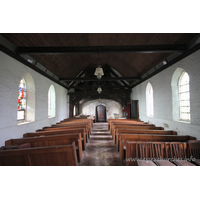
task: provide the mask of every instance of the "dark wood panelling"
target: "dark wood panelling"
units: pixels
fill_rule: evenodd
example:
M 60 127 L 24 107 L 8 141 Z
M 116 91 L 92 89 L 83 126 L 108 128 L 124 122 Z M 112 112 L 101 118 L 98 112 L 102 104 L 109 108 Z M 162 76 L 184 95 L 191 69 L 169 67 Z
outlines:
M 157 34 L 151 33 L 141 33 L 139 34 L 135 33 L 131 34 L 122 33 L 124 34 L 114 33 L 109 33 L 101 34 L 99 33 L 95 34 L 73 33 L 74 34 L 54 33 L 17 33 L 19 34 L 11 33 L 12 34 L 7 33 L 3 33 L 2 36 L 3 36 L 18 46 L 100 46 L 123 45 L 145 45 L 168 44 L 183 44 L 187 41 L 192 38 L 198 34 L 188 33 L 189 34 L 181 33 L 161 33 L 163 34 L 155 33 Z
M 183 33 L 161 33 L 163 34 L 155 33 L 108 33 L 50 33 L 52 34 L 46 33 L 3 33 L 1 35 L 17 46 L 35 47 L 36 46 L 42 47 L 43 46 L 101 46 L 134 45 L 153 45 L 176 44 L 184 44 L 198 34 L 191 33 L 187 34 Z M 151 54 L 145 54 L 131 53 L 123 54 L 117 53 L 119 54 L 93 54 L 71 55 L 30 55 L 32 57 L 52 72 L 59 77 L 74 77 L 78 75 L 81 71 L 88 67 L 92 65 L 102 64 L 106 64 L 118 71 L 122 76 L 141 76 L 148 71 L 153 67 L 164 59 L 170 54 L 161 53 Z

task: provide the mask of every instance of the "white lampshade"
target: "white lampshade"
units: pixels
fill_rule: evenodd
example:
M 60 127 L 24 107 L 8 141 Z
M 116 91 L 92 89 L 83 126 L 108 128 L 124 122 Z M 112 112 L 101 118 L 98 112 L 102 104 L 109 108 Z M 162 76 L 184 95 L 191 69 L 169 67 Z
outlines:
M 102 88 L 100 86 L 97 90 L 98 93 L 101 93 L 102 92 Z
M 98 79 L 102 79 L 100 78 L 104 75 L 103 70 L 101 67 L 97 67 L 95 71 L 94 75 L 97 76 Z

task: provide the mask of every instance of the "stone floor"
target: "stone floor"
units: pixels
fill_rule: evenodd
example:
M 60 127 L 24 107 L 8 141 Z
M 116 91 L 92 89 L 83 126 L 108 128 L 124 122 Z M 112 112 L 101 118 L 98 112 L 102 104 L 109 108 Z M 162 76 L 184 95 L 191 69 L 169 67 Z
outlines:
M 119 153 L 117 152 L 115 144 L 113 142 L 112 137 L 109 130 L 108 129 L 108 123 L 94 123 L 90 138 L 86 146 L 86 150 L 83 152 L 83 156 L 81 161 L 78 166 L 122 166 L 122 165 L 119 158 Z

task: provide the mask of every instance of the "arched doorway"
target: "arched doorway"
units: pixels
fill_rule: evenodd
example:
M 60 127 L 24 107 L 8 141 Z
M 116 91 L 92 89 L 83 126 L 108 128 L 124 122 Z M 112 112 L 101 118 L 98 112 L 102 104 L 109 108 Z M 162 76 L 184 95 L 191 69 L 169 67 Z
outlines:
M 102 105 L 100 105 L 96 107 L 96 122 L 106 122 L 106 107 Z

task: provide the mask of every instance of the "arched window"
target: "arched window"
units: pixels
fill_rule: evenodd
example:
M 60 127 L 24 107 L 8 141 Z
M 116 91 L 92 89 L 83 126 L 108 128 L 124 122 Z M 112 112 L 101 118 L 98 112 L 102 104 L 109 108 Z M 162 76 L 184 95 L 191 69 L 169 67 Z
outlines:
M 73 117 L 77 116 L 76 115 L 76 106 L 74 104 L 73 111 Z
M 55 97 L 56 99 L 55 94 L 55 90 L 53 85 L 51 85 L 48 92 L 48 116 L 49 118 L 54 117 L 55 117 L 56 106 L 55 101 Z
M 17 118 L 18 122 L 20 120 L 25 120 L 26 118 L 26 83 L 24 79 L 22 78 L 20 81 L 18 92 L 18 107 Z
M 150 117 L 154 116 L 154 111 L 153 96 L 153 89 L 151 84 L 149 83 L 148 82 L 146 89 L 146 106 L 147 116 L 152 116 Z
M 180 120 L 189 121 L 190 121 L 190 97 L 189 80 L 189 76 L 187 72 L 183 72 L 180 77 L 179 82 L 179 94 L 180 110 Z
M 26 73 L 21 79 L 19 83 L 18 94 L 18 105 L 17 116 L 17 120 L 19 125 L 24 123 L 25 122 L 31 122 L 35 121 L 35 86 L 34 81 L 30 73 Z

